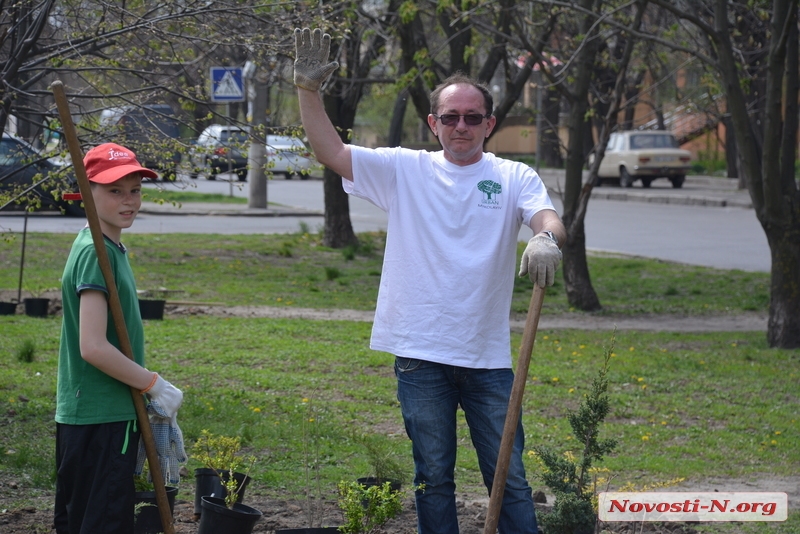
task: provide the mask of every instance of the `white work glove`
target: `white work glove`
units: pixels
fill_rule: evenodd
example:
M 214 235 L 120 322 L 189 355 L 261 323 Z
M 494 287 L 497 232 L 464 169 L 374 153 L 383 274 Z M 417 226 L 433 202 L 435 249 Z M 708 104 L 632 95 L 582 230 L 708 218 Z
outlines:
M 164 379 L 155 372 L 155 381 L 150 387 L 142 391 L 143 394 L 147 394 L 151 401 L 156 401 L 164 411 L 165 417 L 170 418 L 175 416 L 182 403 L 183 394 L 180 390 Z
M 545 235 L 537 235 L 530 239 L 523 253 L 520 266 L 519 277 L 528 274 L 532 282 L 539 285 L 542 288 L 553 285 L 556 270 L 557 270 L 562 258 L 562 253 L 554 241 Z
M 151 401 L 147 407 L 150 425 L 165 485 L 176 484 L 180 483 L 180 467 L 187 462 L 187 455 L 185 451 L 182 432 L 177 423 L 177 414 L 168 417 L 163 407 L 156 401 Z M 142 473 L 146 455 L 144 440 L 140 439 L 135 475 Z M 152 482 L 152 470 L 149 470 L 149 478 Z
M 331 38 L 329 34 L 323 34 L 319 27 L 312 32 L 309 28 L 299 29 L 294 30 L 296 57 L 294 64 L 294 84 L 301 88 L 317 92 L 328 78 L 339 66 L 338 61 L 328 62 Z

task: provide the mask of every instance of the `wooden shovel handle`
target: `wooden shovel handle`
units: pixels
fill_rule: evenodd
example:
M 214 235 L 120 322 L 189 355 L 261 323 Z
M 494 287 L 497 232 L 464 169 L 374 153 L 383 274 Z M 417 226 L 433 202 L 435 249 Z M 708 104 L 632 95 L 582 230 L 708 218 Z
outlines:
M 529 366 L 542 308 L 545 290 L 535 283 L 529 307 L 512 388 L 493 480 L 491 494 L 483 534 L 496 534 L 514 441 L 520 415 L 523 395 L 528 374 Z
M 69 149 L 98 260 L 108 291 L 108 303 L 119 341 L 121 352 L 133 360 L 133 354 L 112 269 L 111 267 L 90 186 L 83 163 L 83 155 L 73 121 L 62 81 L 56 80 L 51 85 L 61 120 L 63 130 Z M 137 388 L 131 387 L 131 393 L 155 488 L 156 500 L 165 534 L 174 534 L 171 510 L 169 506 L 159 460 L 143 397 Z

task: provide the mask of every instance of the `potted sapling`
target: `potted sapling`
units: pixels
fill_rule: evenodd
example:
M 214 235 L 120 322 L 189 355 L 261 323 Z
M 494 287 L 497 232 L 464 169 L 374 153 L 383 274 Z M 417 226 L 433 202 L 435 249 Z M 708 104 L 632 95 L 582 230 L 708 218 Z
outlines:
M 202 463 L 206 467 L 196 469 L 195 516 L 200 518 L 198 534 L 211 534 L 217 532 L 225 532 L 229 534 L 248 534 L 261 516 L 261 512 L 242 503 L 245 488 L 250 481 L 248 472 L 257 459 L 253 456 L 245 457 L 240 454 L 241 442 L 240 437 L 217 436 L 204 429 L 194 445 L 192 457 Z

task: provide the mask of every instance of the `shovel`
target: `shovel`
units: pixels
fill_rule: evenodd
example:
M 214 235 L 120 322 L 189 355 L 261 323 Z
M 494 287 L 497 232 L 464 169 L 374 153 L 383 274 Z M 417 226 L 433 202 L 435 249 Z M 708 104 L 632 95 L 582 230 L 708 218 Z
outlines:
M 527 316 L 514 379 L 513 383 L 492 485 L 489 504 L 483 534 L 496 534 L 505 486 L 517 427 L 521 411 L 521 405 L 531 357 L 542 307 L 545 289 L 534 283 L 534 289 L 531 299 Z
M 109 307 L 120 344 L 120 351 L 132 360 L 133 354 L 112 270 L 105 246 L 104 240 L 90 186 L 83 163 L 83 155 L 72 118 L 64 87 L 61 81 L 57 80 L 51 84 L 79 187 L 98 260 L 107 287 Z M 153 436 L 143 397 L 136 388 L 130 387 L 142 439 L 144 442 L 146 454 L 154 485 L 157 504 L 165 534 L 174 534 L 171 511 L 169 505 Z

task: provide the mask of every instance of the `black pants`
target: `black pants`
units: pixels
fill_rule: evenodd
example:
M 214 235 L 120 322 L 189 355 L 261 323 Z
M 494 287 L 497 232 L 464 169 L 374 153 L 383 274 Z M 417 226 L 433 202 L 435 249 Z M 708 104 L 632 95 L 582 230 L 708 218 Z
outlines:
M 54 524 L 57 534 L 133 534 L 135 491 L 133 477 L 138 451 L 139 433 L 134 421 L 88 425 L 75 425 L 57 424 L 56 443 L 56 464 L 57 474 Z

